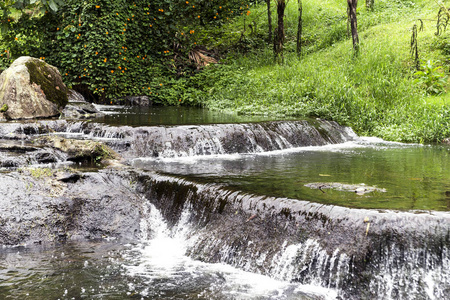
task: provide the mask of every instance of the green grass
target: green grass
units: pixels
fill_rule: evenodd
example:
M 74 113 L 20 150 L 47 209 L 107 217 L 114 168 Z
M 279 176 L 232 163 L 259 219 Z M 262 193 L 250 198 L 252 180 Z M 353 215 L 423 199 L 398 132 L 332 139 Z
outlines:
M 361 47 L 360 55 L 355 58 L 352 51 L 351 41 L 347 38 L 346 11 L 345 1 L 330 0 L 318 2 L 307 0 L 304 4 L 304 54 L 299 60 L 295 53 L 295 34 L 297 18 L 297 1 L 290 1 L 286 13 L 286 36 L 285 63 L 275 64 L 270 45 L 265 46 L 263 39 L 267 26 L 264 6 L 252 9 L 252 14 L 258 15 L 258 31 L 247 35 L 249 45 L 256 44 L 243 55 L 230 55 L 225 65 L 213 67 L 206 71 L 204 102 L 211 109 L 226 110 L 244 114 L 258 114 L 301 117 L 305 116 L 331 119 L 350 126 L 360 135 L 374 135 L 390 140 L 409 142 L 439 142 L 450 135 L 450 96 L 447 92 L 438 96 L 427 95 L 422 87 L 414 81 L 414 62 L 410 53 L 411 27 L 419 23 L 418 18 L 424 19 L 424 30 L 419 33 L 419 50 L 421 59 L 439 61 L 446 73 L 449 69 L 450 33 L 435 37 L 435 22 L 427 20 L 436 19 L 438 8 L 432 1 L 376 1 L 374 11 L 366 11 L 363 1 L 358 9 L 358 18 Z M 225 31 L 234 32 L 243 27 L 242 19 L 225 26 Z M 218 79 L 209 81 L 209 77 Z

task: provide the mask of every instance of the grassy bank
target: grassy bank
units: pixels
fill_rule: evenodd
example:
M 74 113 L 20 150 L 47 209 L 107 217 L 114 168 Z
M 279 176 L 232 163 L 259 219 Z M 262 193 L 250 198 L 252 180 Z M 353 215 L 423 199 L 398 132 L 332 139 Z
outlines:
M 448 33 L 435 37 L 438 7 L 433 1 L 376 1 L 374 11 L 368 11 L 361 2 L 358 16 L 361 50 L 359 56 L 353 57 L 351 42 L 347 37 L 346 17 L 346 2 L 334 0 L 323 1 L 319 4 L 311 0 L 304 0 L 304 45 L 302 57 L 297 58 L 294 50 L 297 13 L 297 3 L 290 0 L 286 13 L 287 40 L 285 52 L 285 63 L 275 64 L 270 46 L 262 46 L 261 39 L 267 27 L 264 6 L 253 9 L 252 14 L 262 16 L 256 19 L 258 31 L 246 35 L 247 43 L 258 44 L 257 49 L 241 54 L 234 52 L 221 65 L 209 68 L 202 76 L 203 104 L 212 109 L 227 110 L 245 114 L 259 114 L 287 116 L 308 116 L 330 119 L 350 126 L 361 135 L 374 135 L 389 140 L 409 142 L 439 142 L 450 135 L 450 99 L 445 86 L 441 88 L 442 94 L 434 95 L 426 92 L 425 86 L 416 80 L 414 62 L 410 53 L 411 28 L 416 24 L 420 25 L 419 18 L 424 20 L 424 30 L 418 33 L 419 53 L 423 61 L 431 60 L 443 68 L 433 71 L 440 76 L 448 73 L 449 65 L 446 49 Z M 241 18 L 224 31 L 237 31 L 243 27 Z

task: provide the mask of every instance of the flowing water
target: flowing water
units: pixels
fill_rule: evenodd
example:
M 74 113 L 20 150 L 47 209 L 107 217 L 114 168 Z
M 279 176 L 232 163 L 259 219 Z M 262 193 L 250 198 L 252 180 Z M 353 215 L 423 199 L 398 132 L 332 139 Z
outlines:
M 179 108 L 135 108 L 98 106 L 107 115 L 93 122 L 44 121 L 38 124 L 3 124 L 0 128 L 0 136 L 19 138 L 30 135 L 58 135 L 71 138 L 101 140 L 121 154 L 127 164 L 140 171 L 129 180 L 135 182 L 143 204 L 139 240 L 124 244 L 112 239 L 99 242 L 69 242 L 58 246 L 38 245 L 4 246 L 0 251 L 0 299 L 345 299 L 445 299 L 450 297 L 450 146 L 409 145 L 356 136 L 352 131 L 331 122 L 316 120 L 291 120 L 277 121 L 262 117 L 243 118 L 200 110 Z M 30 142 L 7 141 L 3 149 L 34 147 Z M 0 158 L 11 154 L 0 151 Z

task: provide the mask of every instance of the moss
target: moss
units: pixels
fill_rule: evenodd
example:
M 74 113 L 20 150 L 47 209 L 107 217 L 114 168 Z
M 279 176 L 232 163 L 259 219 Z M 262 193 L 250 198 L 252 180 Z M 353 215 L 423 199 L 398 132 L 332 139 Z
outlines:
M 9 108 L 7 104 L 4 104 L 0 109 L 0 113 L 2 113 L 7 112 Z
M 45 177 L 49 177 L 53 175 L 53 171 L 51 169 L 47 168 L 31 168 L 29 169 L 31 176 L 32 176 L 38 179 Z
M 30 76 L 30 82 L 33 83 L 38 84 L 41 88 L 46 96 L 47 100 L 48 100 L 56 104 L 61 108 L 65 106 L 68 102 L 67 89 L 65 85 L 64 85 L 56 68 L 49 65 L 42 61 L 36 59 L 36 60 L 29 61 L 25 64 L 28 69 Z

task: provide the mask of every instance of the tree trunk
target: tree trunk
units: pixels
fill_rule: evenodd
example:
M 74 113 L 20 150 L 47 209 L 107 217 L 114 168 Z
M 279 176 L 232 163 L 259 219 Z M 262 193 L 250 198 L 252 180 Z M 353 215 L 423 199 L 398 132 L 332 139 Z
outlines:
M 269 44 L 272 40 L 272 24 L 271 7 L 271 3 L 270 5 L 271 0 L 266 0 L 267 4 L 268 20 L 268 38 Z
M 285 36 L 284 25 L 284 13 L 286 6 L 286 1 L 284 0 L 277 0 L 277 27 L 275 31 L 274 46 L 274 53 L 276 58 L 281 57 L 283 60 L 283 48 Z
M 358 54 L 359 48 L 359 39 L 357 29 L 357 18 L 356 14 L 357 4 L 357 0 L 347 0 L 349 12 L 350 20 L 350 24 L 352 37 L 353 47 L 355 54 Z
M 300 57 L 301 55 L 301 49 L 302 43 L 301 45 L 302 31 L 302 26 L 303 28 L 302 19 L 302 0 L 298 0 L 298 21 L 297 40 L 297 56 Z

